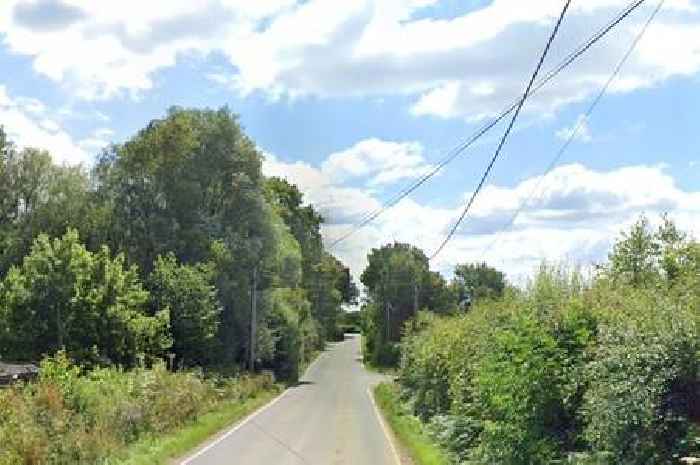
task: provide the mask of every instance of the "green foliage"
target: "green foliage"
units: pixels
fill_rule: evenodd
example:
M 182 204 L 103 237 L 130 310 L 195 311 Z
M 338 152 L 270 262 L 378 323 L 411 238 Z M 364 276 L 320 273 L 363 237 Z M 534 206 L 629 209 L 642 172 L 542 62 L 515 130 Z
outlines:
M 36 383 L 0 391 L 0 459 L 1 465 L 46 464 L 62 465 L 103 463 L 107 459 L 114 459 L 120 456 L 125 446 L 142 438 L 166 433 L 190 424 L 200 416 L 230 402 L 241 404 L 259 393 L 274 388 L 270 376 L 245 377 L 234 379 L 207 379 L 196 373 L 188 372 L 171 373 L 159 364 L 148 370 L 141 368 L 129 371 L 113 368 L 100 368 L 85 372 L 70 363 L 63 352 L 45 360 L 41 363 L 41 377 Z
M 613 281 L 626 283 L 638 288 L 651 286 L 658 284 L 673 286 L 687 279 L 697 278 L 699 265 L 698 256 L 698 243 L 687 239 L 687 235 L 678 229 L 675 224 L 666 214 L 661 217 L 661 224 L 657 230 L 653 231 L 647 218 L 642 215 L 629 231 L 623 233 L 614 246 L 609 258 L 609 265 L 606 269 L 607 274 Z
M 398 361 L 398 343 L 401 338 L 404 324 L 422 309 L 445 313 L 453 311 L 456 306 L 456 302 L 445 281 L 439 274 L 429 270 L 428 259 L 420 249 L 407 244 L 393 243 L 371 251 L 368 257 L 368 265 L 361 275 L 361 281 L 365 286 L 368 296 L 368 303 L 362 308 L 366 342 L 365 355 L 372 364 L 379 365 L 395 365 Z
M 358 334 L 362 332 L 362 318 L 361 312 L 357 311 L 346 311 L 341 314 L 340 319 L 340 323 L 339 330 L 342 334 L 349 333 L 358 333 Z
M 564 411 L 561 389 L 561 352 L 555 340 L 534 316 L 523 313 L 515 316 L 507 326 L 499 330 L 490 344 L 489 350 L 477 363 L 473 384 L 474 412 L 481 422 L 481 430 L 475 455 L 487 463 L 500 463 L 510 465 L 547 464 L 555 457 L 558 450 L 557 435 L 561 431 L 560 424 Z
M 422 313 L 408 325 L 401 346 L 401 364 L 398 379 L 407 404 L 430 428 L 437 439 L 463 463 L 541 464 L 556 463 L 648 465 L 677 463 L 677 458 L 692 453 L 693 422 L 698 421 L 700 345 L 697 244 L 678 232 L 669 220 L 650 236 L 658 246 L 651 247 L 648 272 L 644 271 L 645 259 L 618 262 L 638 264 L 627 268 L 605 267 L 594 279 L 584 279 L 578 271 L 543 265 L 523 292 L 506 291 L 501 299 L 478 301 L 468 314 L 450 316 Z M 640 235 L 639 223 L 621 241 Z M 614 253 L 628 253 L 633 247 L 617 245 Z
M 54 236 L 63 234 L 68 227 L 78 229 L 86 238 L 95 219 L 92 213 L 91 200 L 88 190 L 88 176 L 81 167 L 66 167 L 52 164 L 49 152 L 32 149 L 16 150 L 13 145 L 4 142 L 0 159 L 0 276 L 7 272 L 11 266 L 19 264 L 24 256 L 29 253 L 32 244 L 38 234 L 42 232 Z
M 219 349 L 217 335 L 221 310 L 215 287 L 211 284 L 212 278 L 211 268 L 203 265 L 187 265 L 179 264 L 173 254 L 162 257 L 158 257 L 147 282 L 151 300 L 150 300 L 153 313 L 166 312 L 170 314 L 170 332 L 173 342 L 171 349 L 179 361 L 183 361 L 189 365 L 207 365 L 214 361 Z
M 436 443 L 430 435 L 428 430 L 422 425 L 420 421 L 404 408 L 400 400 L 399 393 L 395 386 L 387 383 L 381 383 L 374 388 L 374 394 L 377 405 L 401 444 L 409 453 L 413 463 L 417 465 L 448 465 L 454 462 Z
M 262 156 L 229 109 L 209 110 L 173 108 L 161 119 L 154 120 L 125 142 L 105 148 L 90 173 L 80 167 L 56 166 L 47 151 L 16 148 L 0 129 L 0 333 L 0 356 L 31 360 L 64 346 L 72 356 L 91 363 L 135 363 L 138 353 L 162 356 L 170 348 L 179 363 L 220 367 L 234 371 L 246 362 L 253 343 L 260 361 L 271 365 L 282 342 L 302 345 L 283 349 L 304 359 L 311 350 L 321 349 L 325 341 L 337 337 L 342 304 L 355 301 L 358 295 L 347 268 L 324 249 L 320 229 L 323 219 L 311 205 L 305 205 L 299 189 L 281 179 L 265 179 L 261 172 Z M 268 297 L 283 288 L 304 296 L 302 307 L 281 312 Z M 67 230 L 77 231 L 83 244 L 65 244 L 53 251 L 56 242 L 45 238 L 63 236 Z M 257 334 L 251 336 L 251 302 L 257 297 Z M 151 295 L 143 291 L 139 282 L 145 283 Z M 288 340 L 285 331 L 299 334 Z M 107 247 L 116 254 L 111 259 Z M 48 272 L 55 265 L 58 273 Z
M 647 217 L 641 216 L 628 232 L 623 232 L 620 240 L 616 243 L 610 256 L 610 269 L 612 276 L 638 287 L 650 284 L 656 278 L 656 262 L 659 252 L 659 245 L 650 229 Z
M 106 246 L 96 253 L 89 252 L 79 241 L 77 233 L 70 229 L 62 238 L 50 239 L 45 235 L 40 235 L 20 267 L 11 269 L 3 281 L 0 303 L 3 313 L 0 317 L 0 353 L 11 358 L 35 360 L 44 354 L 50 354 L 64 348 L 75 359 L 94 363 L 106 361 L 132 365 L 138 354 L 160 355 L 170 344 L 167 330 L 169 318 L 167 309 L 149 316 L 147 312 L 148 292 L 142 288 L 135 268 L 126 268 L 121 254 L 112 258 Z
M 271 307 L 267 315 L 268 327 L 274 328 L 274 350 L 268 362 L 280 378 L 293 383 L 298 380 L 300 367 L 304 360 L 304 355 L 310 348 L 305 344 L 312 344 L 316 341 L 303 339 L 308 334 L 302 334 L 300 313 L 308 319 L 309 306 L 302 291 L 287 289 L 280 289 L 273 291 Z
M 678 308 L 670 301 L 650 296 L 642 296 L 636 300 L 633 312 L 624 318 L 617 317 L 601 325 L 593 359 L 586 368 L 586 378 L 589 388 L 586 392 L 582 413 L 586 425 L 585 437 L 594 450 L 609 452 L 610 463 L 655 464 L 676 463 L 673 455 L 687 452 L 681 440 L 688 433 L 691 402 L 697 402 L 700 395 L 696 390 L 700 364 L 697 356 L 700 345 L 699 331 L 687 309 Z
M 479 299 L 486 298 L 498 298 L 502 295 L 506 285 L 504 274 L 483 262 L 481 263 L 475 263 L 456 265 L 454 273 L 454 285 L 458 288 L 460 302 L 465 301 L 472 302 Z

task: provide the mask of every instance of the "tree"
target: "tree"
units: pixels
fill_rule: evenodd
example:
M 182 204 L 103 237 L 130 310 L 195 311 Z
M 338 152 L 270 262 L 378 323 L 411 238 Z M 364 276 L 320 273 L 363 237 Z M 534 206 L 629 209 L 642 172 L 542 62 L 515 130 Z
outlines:
M 627 283 L 639 288 L 662 284 L 672 287 L 678 284 L 688 285 L 698 276 L 697 271 L 700 267 L 697 242 L 689 239 L 687 235 L 678 229 L 674 221 L 664 214 L 658 228 L 654 231 L 646 217 L 642 215 L 628 231 L 623 232 L 619 240 L 614 244 L 613 249 L 609 257 L 609 265 L 606 270 L 611 279 Z
M 371 251 L 368 257 L 368 264 L 360 278 L 367 291 L 369 301 L 364 310 L 364 322 L 367 335 L 368 352 L 375 363 L 392 364 L 396 362 L 396 354 L 395 344 L 401 339 L 403 327 L 406 321 L 417 314 L 420 308 L 437 312 L 450 312 L 454 304 L 446 284 L 440 275 L 429 270 L 428 258 L 421 250 L 414 246 L 396 242 Z
M 0 274 L 7 272 L 10 266 L 19 262 L 23 256 L 27 253 L 34 238 L 39 232 L 32 228 L 33 218 L 36 211 L 48 198 L 48 187 L 52 177 L 52 165 L 50 156 L 47 152 L 33 149 L 26 149 L 19 152 L 5 145 L 4 152 L 1 162 L 0 179 L 0 228 Z
M 303 196 L 297 187 L 280 178 L 271 178 L 266 181 L 266 198 L 287 226 L 299 245 L 301 254 L 301 287 L 306 290 L 312 305 L 312 317 L 320 323 L 321 341 L 333 337 L 338 333 L 338 321 L 341 314 L 341 304 L 355 303 L 359 293 L 348 269 L 336 258 L 324 251 L 320 229 L 323 219 L 311 205 L 303 205 Z
M 455 277 L 453 283 L 457 289 L 459 301 L 462 302 L 472 303 L 476 300 L 486 298 L 496 298 L 501 297 L 506 285 L 504 274 L 482 262 L 457 265 L 454 272 Z
M 157 258 L 147 282 L 151 298 L 152 313 L 168 312 L 170 316 L 170 331 L 173 343 L 171 350 L 179 360 L 191 365 L 206 365 L 215 360 L 219 348 L 217 337 L 221 307 L 218 301 L 216 289 L 211 283 L 212 268 L 201 264 L 195 265 L 179 264 L 172 253 Z
M 54 165 L 48 152 L 34 149 L 25 149 L 17 153 L 12 146 L 6 147 L 0 158 L 0 274 L 7 271 L 11 265 L 18 264 L 28 252 L 36 236 L 42 232 L 54 237 L 64 234 L 69 226 L 79 230 L 83 238 L 91 238 L 94 227 L 92 214 L 95 204 L 90 192 L 88 174 L 79 166 L 71 167 Z M 93 242 L 92 250 L 99 250 L 99 244 Z
M 95 171 L 98 181 L 98 195 L 110 210 L 110 221 L 104 236 L 113 248 L 124 251 L 129 263 L 137 264 L 145 276 L 150 272 L 157 256 L 172 252 L 179 261 L 188 265 L 206 261 L 213 262 L 214 278 L 222 308 L 219 332 L 224 362 L 243 362 L 246 349 L 250 346 L 249 327 L 253 270 L 263 266 L 277 253 L 272 211 L 264 196 L 261 157 L 254 144 L 242 131 L 235 116 L 226 107 L 219 110 L 192 110 L 172 108 L 164 119 L 153 121 L 126 143 L 112 147 L 104 153 Z M 261 272 L 261 285 L 266 286 L 269 273 Z
M 76 230 L 70 230 L 61 238 L 51 239 L 43 234 L 36 239 L 30 254 L 23 261 L 20 267 L 13 267 L 4 280 L 0 292 L 0 353 L 11 358 L 34 360 L 46 354 L 52 354 L 63 348 L 74 359 L 85 362 L 95 362 L 103 360 L 130 365 L 134 364 L 138 354 L 160 355 L 171 344 L 168 335 L 168 311 L 164 310 L 151 315 L 147 314 L 148 293 L 141 285 L 135 267 L 126 268 L 122 254 L 112 258 L 108 248 L 104 247 L 97 253 L 90 252 L 80 243 Z
M 623 232 L 621 238 L 616 243 L 609 257 L 611 273 L 615 279 L 621 279 L 638 288 L 648 284 L 657 277 L 657 261 L 660 250 L 659 246 L 650 227 L 648 219 L 642 215 L 632 226 L 629 232 Z

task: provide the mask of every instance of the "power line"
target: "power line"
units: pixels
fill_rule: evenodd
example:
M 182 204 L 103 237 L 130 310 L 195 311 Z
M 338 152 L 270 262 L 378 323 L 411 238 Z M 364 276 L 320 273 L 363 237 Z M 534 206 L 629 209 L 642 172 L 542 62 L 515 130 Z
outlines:
M 611 86 L 647 31 L 649 27 L 665 3 L 665 0 L 660 1 L 615 68 L 607 81 L 575 126 L 566 140 L 557 152 L 547 167 L 545 171 L 528 195 L 520 204 L 510 219 L 508 223 L 503 226 L 501 232 L 510 229 L 514 224 L 517 218 L 525 209 L 537 192 L 546 177 L 554 168 L 559 162 L 561 158 L 578 134 L 582 127 L 589 118 Z M 496 237 L 484 250 L 481 255 L 486 255 L 498 241 L 498 232 Z
M 503 148 L 519 114 L 527 98 L 547 55 L 563 21 L 565 15 L 570 5 L 571 0 L 567 0 L 542 53 L 537 65 L 528 83 L 522 98 L 521 98 L 509 123 L 490 162 L 482 176 L 475 190 L 463 210 L 460 216 L 454 224 L 443 241 L 433 254 L 428 259 L 432 261 L 444 248 L 451 239 L 459 226 L 465 218 L 478 194 L 481 190 Z
M 508 106 L 496 117 L 475 131 L 466 141 L 449 151 L 447 155 L 432 169 L 413 183 L 400 191 L 376 210 L 368 213 L 348 232 L 331 242 L 329 249 L 334 247 L 351 236 L 378 217 L 387 210 L 421 186 L 457 157 L 500 122 L 520 104 L 521 98 Z M 533 95 L 599 41 L 635 10 L 647 0 L 634 0 L 607 24 L 571 53 L 534 85 L 529 95 Z

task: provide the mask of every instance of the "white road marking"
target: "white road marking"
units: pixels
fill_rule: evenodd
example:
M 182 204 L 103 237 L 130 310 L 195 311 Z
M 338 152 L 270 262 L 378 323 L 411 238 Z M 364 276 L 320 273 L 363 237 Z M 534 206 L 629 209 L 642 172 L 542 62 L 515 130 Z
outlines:
M 395 459 L 397 465 L 401 465 L 402 463 L 394 442 L 393 436 L 390 432 L 388 427 L 375 401 L 373 393 L 371 387 L 367 387 L 367 392 L 374 409 L 386 438 L 389 443 Z
M 225 440 L 259 415 L 270 408 L 287 395 L 290 391 L 290 389 L 286 389 L 285 391 L 262 407 L 255 411 L 222 435 L 217 439 L 188 457 L 179 464 L 182 465 L 189 465 L 194 460 L 213 448 Z M 305 375 L 316 365 L 318 361 L 327 354 L 322 353 L 308 366 Z

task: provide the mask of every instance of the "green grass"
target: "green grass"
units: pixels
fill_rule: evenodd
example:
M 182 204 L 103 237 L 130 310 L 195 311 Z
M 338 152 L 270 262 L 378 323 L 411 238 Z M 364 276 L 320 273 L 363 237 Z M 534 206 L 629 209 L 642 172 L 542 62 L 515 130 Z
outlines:
M 398 373 L 398 367 L 375 365 L 370 360 L 365 360 L 364 363 L 365 368 L 369 371 L 389 376 L 396 376 Z
M 401 405 L 396 385 L 389 383 L 381 383 L 374 388 L 374 394 L 376 402 L 384 417 L 398 439 L 403 449 L 408 452 L 415 465 L 448 465 L 452 463 L 447 454 L 438 447 L 426 432 L 424 427 L 418 419 L 404 411 Z
M 183 457 L 216 433 L 232 425 L 254 411 L 267 403 L 280 393 L 279 389 L 264 391 L 255 396 L 243 402 L 232 402 L 225 404 L 213 411 L 203 415 L 193 423 L 175 432 L 162 436 L 144 438 L 128 447 L 124 455 L 119 460 L 108 462 L 115 465 L 163 465 L 174 463 L 174 459 Z

